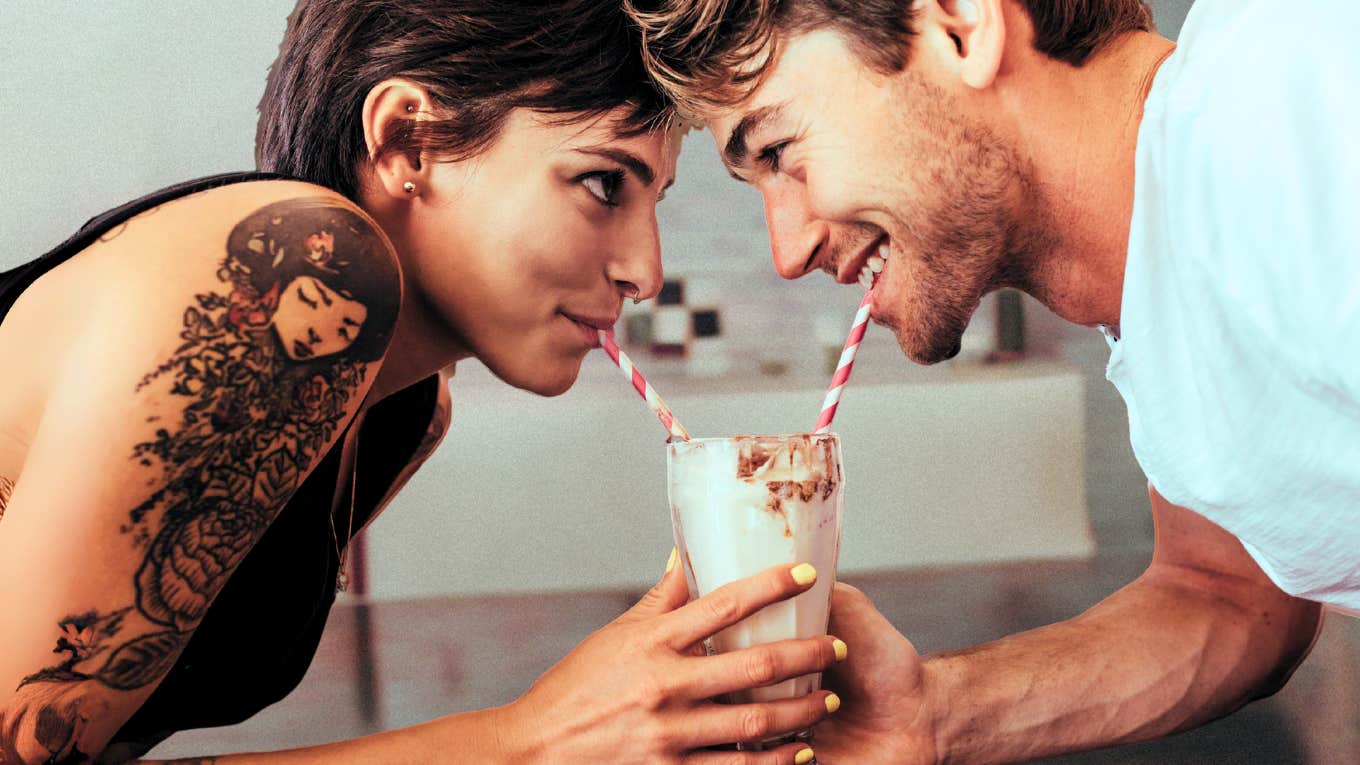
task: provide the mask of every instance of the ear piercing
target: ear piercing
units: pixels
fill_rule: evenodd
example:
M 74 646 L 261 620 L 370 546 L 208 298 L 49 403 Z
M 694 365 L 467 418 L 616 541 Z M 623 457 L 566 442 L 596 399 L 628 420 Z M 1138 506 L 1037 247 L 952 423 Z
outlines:
M 405 108 L 406 112 L 410 113 L 414 113 L 416 110 L 416 106 L 409 104 Z
M 415 193 L 416 187 L 412 181 L 408 181 L 403 184 L 403 189 L 406 193 L 411 194 Z

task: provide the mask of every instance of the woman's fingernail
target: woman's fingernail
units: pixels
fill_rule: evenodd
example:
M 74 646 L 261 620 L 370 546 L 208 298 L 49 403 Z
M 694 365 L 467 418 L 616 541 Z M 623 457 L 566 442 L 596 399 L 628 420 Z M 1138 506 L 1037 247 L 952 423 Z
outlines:
M 831 693 L 825 697 L 824 702 L 828 713 L 833 714 L 838 711 L 841 706 L 841 700 L 835 693 Z
M 665 572 L 670 573 L 674 568 L 678 560 L 678 549 L 673 547 L 666 565 Z
M 848 645 L 838 638 L 833 640 L 833 649 L 836 661 L 844 661 L 848 655 Z
M 791 569 L 790 573 L 794 581 L 799 585 L 806 585 L 811 584 L 817 580 L 817 571 L 811 564 L 803 563 Z
M 806 748 L 796 753 L 795 760 L 796 765 L 806 765 L 811 762 L 815 756 L 814 751 L 810 748 Z

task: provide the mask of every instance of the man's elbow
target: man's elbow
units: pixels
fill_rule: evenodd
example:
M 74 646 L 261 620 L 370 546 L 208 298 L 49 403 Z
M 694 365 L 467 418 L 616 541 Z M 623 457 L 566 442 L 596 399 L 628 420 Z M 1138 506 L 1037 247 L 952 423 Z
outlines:
M 1262 627 L 1262 638 L 1275 646 L 1273 664 L 1260 680 L 1252 695 L 1253 701 L 1269 697 L 1281 690 L 1311 651 L 1324 623 L 1324 608 L 1318 603 L 1288 596 L 1281 604 L 1266 613 Z

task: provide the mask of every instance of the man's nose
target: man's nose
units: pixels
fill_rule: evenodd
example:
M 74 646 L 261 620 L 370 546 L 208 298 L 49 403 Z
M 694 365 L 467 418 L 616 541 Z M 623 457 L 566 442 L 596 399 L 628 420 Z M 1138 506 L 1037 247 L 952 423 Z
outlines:
M 812 215 L 805 188 L 801 184 L 785 182 L 764 190 L 765 216 L 770 238 L 773 261 L 776 270 L 784 279 L 798 279 L 817 267 L 818 258 L 829 236 L 829 226 Z

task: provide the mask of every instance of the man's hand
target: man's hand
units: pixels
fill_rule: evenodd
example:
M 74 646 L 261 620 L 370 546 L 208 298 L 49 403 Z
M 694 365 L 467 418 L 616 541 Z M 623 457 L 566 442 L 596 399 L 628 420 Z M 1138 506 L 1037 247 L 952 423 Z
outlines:
M 824 686 L 840 695 L 842 708 L 816 728 L 813 743 L 819 764 L 828 765 L 934 765 L 936 756 L 922 660 L 915 649 L 882 615 L 859 589 L 839 582 L 833 590 L 830 631 L 846 642 L 850 649 L 847 660 L 826 672 Z

